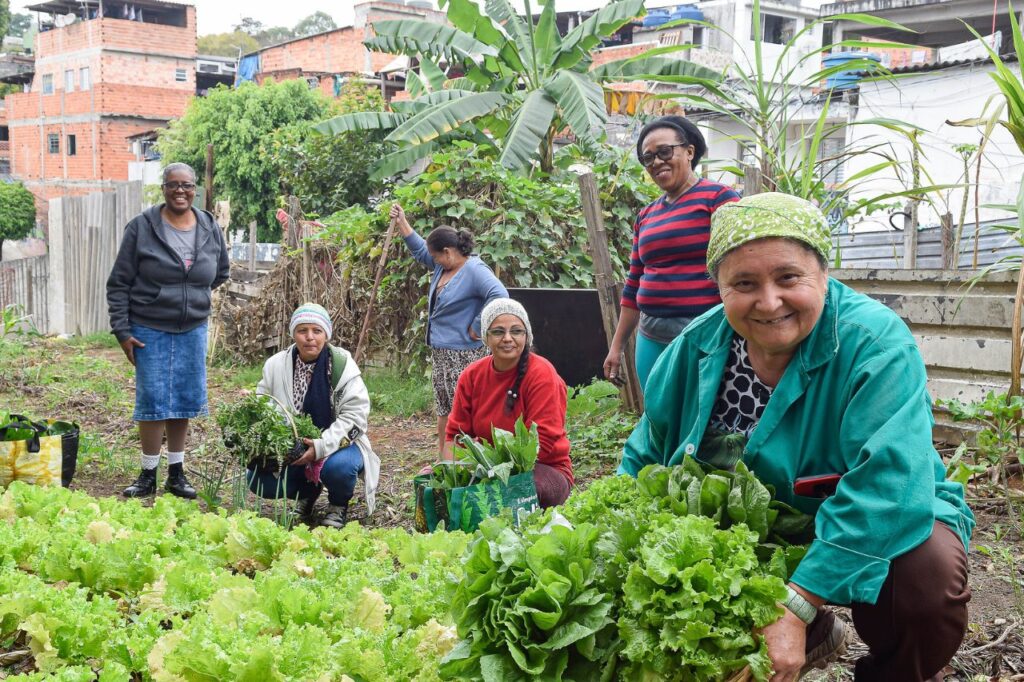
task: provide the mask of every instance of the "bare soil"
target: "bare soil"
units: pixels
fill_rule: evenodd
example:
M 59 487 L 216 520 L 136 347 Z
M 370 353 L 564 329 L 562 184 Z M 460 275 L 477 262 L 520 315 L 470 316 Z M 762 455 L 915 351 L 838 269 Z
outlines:
M 28 354 L 12 359 L 0 353 L 0 409 L 41 417 L 48 416 L 77 421 L 83 429 L 83 455 L 72 487 L 98 497 L 118 495 L 137 475 L 138 438 L 131 417 L 134 386 L 131 373 L 118 348 L 74 347 L 49 341 L 30 341 Z M 1004 493 L 987 486 L 971 486 L 969 493 L 978 521 L 970 552 L 970 583 L 972 590 L 969 631 L 958 654 L 947 671 L 947 679 L 967 682 L 1024 680 L 1024 552 L 1020 533 L 1024 496 L 1008 501 Z M 429 414 L 396 417 L 373 414 L 369 436 L 382 462 L 376 513 L 368 519 L 360 484 L 350 514 L 367 525 L 412 528 L 413 508 L 411 477 L 435 457 L 435 419 Z M 201 452 L 208 462 L 224 456 L 213 419 L 198 419 L 190 430 L 186 466 L 196 475 Z M 208 378 L 211 409 L 244 390 L 238 374 L 251 368 L 212 367 Z M 847 655 L 826 671 L 814 671 L 805 680 L 853 680 L 852 662 L 867 649 L 853 636 Z M 69 365 L 69 358 L 85 353 L 90 363 L 84 383 L 54 368 Z M 117 382 L 122 390 L 112 396 L 102 381 Z

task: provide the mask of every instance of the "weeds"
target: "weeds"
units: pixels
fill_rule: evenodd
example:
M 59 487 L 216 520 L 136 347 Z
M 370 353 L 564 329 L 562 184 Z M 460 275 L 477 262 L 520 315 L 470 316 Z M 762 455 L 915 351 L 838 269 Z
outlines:
M 973 456 L 969 459 L 967 446 L 963 444 L 958 448 L 949 466 L 947 477 L 965 484 L 974 475 L 991 471 L 993 484 L 1005 480 L 1006 467 L 1011 464 L 1024 465 L 1024 446 L 1021 442 L 1020 432 L 1024 410 L 1024 397 L 1016 395 L 1010 397 L 990 391 L 983 400 L 964 404 L 958 400 L 938 401 L 940 405 L 948 409 L 952 418 L 957 422 L 968 421 L 979 423 L 983 428 L 978 432 Z
M 567 424 L 568 436 L 571 443 L 574 468 L 583 477 L 592 473 L 603 474 L 616 467 L 621 459 L 624 442 L 636 424 L 636 416 L 621 410 L 618 389 L 608 381 L 596 381 L 586 386 L 573 387 L 567 405 Z
M 369 391 L 373 413 L 405 418 L 420 414 L 428 413 L 433 408 L 433 393 L 430 381 L 423 374 L 404 372 L 390 368 L 368 368 L 362 375 Z

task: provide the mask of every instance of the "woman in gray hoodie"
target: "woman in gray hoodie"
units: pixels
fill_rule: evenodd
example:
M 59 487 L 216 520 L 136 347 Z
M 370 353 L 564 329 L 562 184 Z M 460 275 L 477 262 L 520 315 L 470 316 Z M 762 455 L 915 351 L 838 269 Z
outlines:
M 140 477 L 122 492 L 127 497 L 154 495 L 162 442 L 166 435 L 168 468 L 165 490 L 184 499 L 197 497 L 182 468 L 189 419 L 207 415 L 206 366 L 207 319 L 210 315 L 212 290 L 229 278 L 230 260 L 221 230 L 210 213 L 192 207 L 196 189 L 194 169 L 184 163 L 173 163 L 164 168 L 162 188 L 165 202 L 144 211 L 126 226 L 120 248 L 107 283 L 107 298 L 111 327 L 129 362 L 136 367 L 136 404 L 133 418 L 138 422 L 142 451 Z

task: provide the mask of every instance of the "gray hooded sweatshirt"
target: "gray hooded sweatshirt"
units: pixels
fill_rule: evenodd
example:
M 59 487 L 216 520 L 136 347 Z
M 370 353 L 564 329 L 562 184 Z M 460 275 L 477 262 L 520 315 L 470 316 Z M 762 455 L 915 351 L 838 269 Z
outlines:
M 126 226 L 118 254 L 107 282 L 107 299 L 111 329 L 119 342 L 131 338 L 131 324 L 137 324 L 162 331 L 177 333 L 187 332 L 201 325 L 210 316 L 212 290 L 230 278 L 230 259 L 220 228 L 209 212 L 192 208 L 197 220 L 196 253 L 192 266 L 186 270 L 185 264 L 160 233 L 162 203 L 144 211 Z

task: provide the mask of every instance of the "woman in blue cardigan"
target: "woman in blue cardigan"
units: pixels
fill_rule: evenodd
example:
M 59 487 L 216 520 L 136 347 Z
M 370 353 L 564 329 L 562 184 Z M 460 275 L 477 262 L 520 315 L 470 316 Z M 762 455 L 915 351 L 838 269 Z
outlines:
M 507 291 L 488 266 L 478 256 L 472 255 L 473 239 L 470 233 L 447 226 L 440 226 L 431 231 L 425 240 L 412 229 L 401 206 L 396 203 L 391 207 L 390 216 L 396 223 L 414 259 L 433 270 L 428 298 L 427 344 L 432 348 L 432 377 L 437 415 L 438 453 L 443 449 L 448 415 L 451 411 L 458 376 L 469 364 L 485 355 L 486 351 L 480 335 L 480 314 L 484 306 L 493 299 L 509 297 Z

